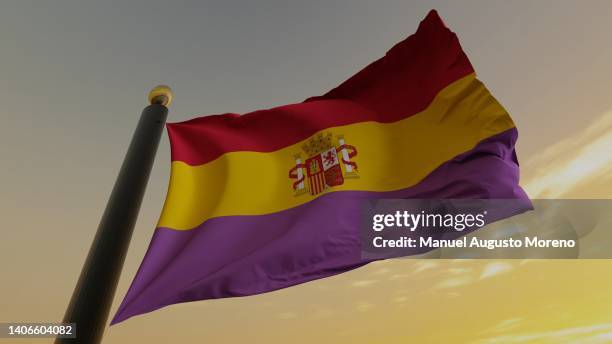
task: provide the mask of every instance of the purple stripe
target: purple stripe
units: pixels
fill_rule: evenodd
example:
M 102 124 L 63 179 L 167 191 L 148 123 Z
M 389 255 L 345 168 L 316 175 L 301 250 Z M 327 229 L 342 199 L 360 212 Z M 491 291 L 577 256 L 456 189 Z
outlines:
M 267 292 L 338 274 L 366 264 L 372 261 L 362 259 L 359 227 L 361 203 L 364 199 L 399 198 L 436 198 L 519 199 L 524 201 L 524 208 L 506 216 L 531 208 L 530 201 L 518 184 L 519 170 L 514 149 L 518 131 L 514 128 L 482 141 L 475 148 L 441 165 L 416 186 L 392 192 L 341 191 L 326 194 L 311 202 L 273 214 L 250 216 L 229 216 L 210 219 L 192 230 L 180 231 L 164 228 L 156 229 L 147 253 L 131 286 L 111 324 L 118 323 L 132 316 L 149 312 L 171 304 L 197 300 L 250 295 Z

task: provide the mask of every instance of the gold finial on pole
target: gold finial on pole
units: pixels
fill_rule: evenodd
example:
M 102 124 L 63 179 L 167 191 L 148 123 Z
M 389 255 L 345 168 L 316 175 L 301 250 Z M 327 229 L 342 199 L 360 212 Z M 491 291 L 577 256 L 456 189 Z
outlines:
M 148 99 L 151 104 L 157 104 L 162 105 L 168 107 L 173 99 L 173 95 L 172 91 L 170 87 L 165 85 L 158 85 L 149 92 Z

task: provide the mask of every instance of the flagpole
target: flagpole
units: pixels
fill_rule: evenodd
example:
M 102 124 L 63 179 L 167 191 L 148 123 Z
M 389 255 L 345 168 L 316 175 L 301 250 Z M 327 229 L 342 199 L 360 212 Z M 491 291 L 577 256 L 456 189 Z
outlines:
M 123 264 L 155 157 L 168 112 L 168 107 L 173 97 L 171 89 L 162 85 L 154 88 L 149 94 L 150 105 L 143 110 L 99 225 L 64 317 L 63 323 L 76 323 L 76 338 L 56 338 L 55 344 L 73 343 L 96 344 L 101 341 Z

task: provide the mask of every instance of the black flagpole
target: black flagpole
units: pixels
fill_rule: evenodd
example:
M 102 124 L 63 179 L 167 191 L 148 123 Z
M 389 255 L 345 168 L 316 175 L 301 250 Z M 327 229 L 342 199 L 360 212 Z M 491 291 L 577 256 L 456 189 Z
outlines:
M 72 343 L 96 344 L 101 342 L 116 288 L 151 170 L 168 112 L 168 106 L 172 99 L 172 92 L 168 86 L 158 86 L 149 93 L 150 105 L 145 108 L 142 113 L 96 233 L 64 317 L 63 323 L 76 323 L 76 338 L 56 338 L 55 344 Z

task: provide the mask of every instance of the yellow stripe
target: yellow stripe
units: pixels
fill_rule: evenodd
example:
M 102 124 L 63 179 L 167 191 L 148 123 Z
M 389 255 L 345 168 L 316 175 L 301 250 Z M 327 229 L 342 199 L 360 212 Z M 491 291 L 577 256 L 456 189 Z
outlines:
M 288 178 L 288 172 L 295 164 L 294 154 L 302 153 L 302 163 L 307 158 L 301 148 L 306 140 L 270 153 L 240 151 L 228 153 L 211 162 L 197 166 L 191 166 L 179 161 L 172 162 L 170 184 L 165 205 L 158 226 L 182 230 L 194 228 L 209 218 L 232 215 L 255 215 L 272 213 L 304 204 L 328 192 L 343 190 L 386 191 L 402 189 L 416 184 L 442 163 L 472 148 L 481 140 L 514 127 L 512 120 L 501 106 L 472 74 L 453 83 L 441 91 L 426 110 L 408 118 L 392 123 L 365 122 L 330 128 L 323 131 L 343 135 L 346 143 L 356 147 L 359 153 L 353 159 L 358 165 L 359 178 L 346 179 L 342 185 L 333 187 L 320 194 L 314 196 L 307 192 L 296 196 L 292 188 L 292 180 Z

